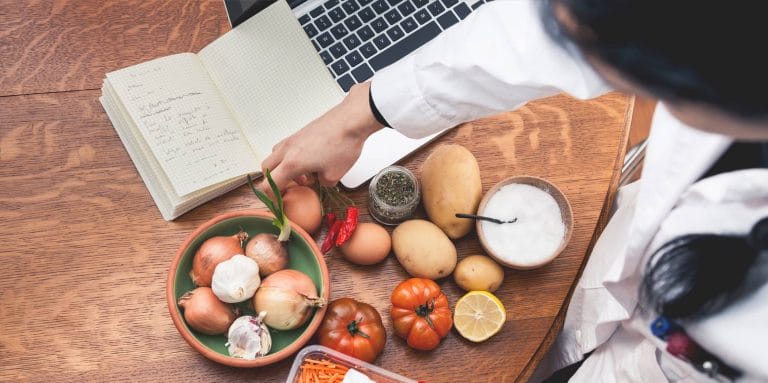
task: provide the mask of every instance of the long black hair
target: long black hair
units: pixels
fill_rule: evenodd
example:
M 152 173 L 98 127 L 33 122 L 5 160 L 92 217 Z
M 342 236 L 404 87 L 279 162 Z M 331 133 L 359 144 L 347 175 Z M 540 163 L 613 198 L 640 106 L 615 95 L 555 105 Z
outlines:
M 764 54 L 765 39 L 768 34 L 768 25 L 765 21 L 764 3 L 760 1 L 668 0 L 549 0 L 542 3 L 545 24 L 556 38 L 572 41 L 584 52 L 608 64 L 658 98 L 672 102 L 683 100 L 706 104 L 742 118 L 757 119 L 768 118 L 768 98 L 763 94 L 768 87 L 768 55 Z M 562 6 L 577 25 L 576 30 L 561 27 L 554 18 L 553 7 Z
M 768 218 L 764 218 L 755 224 L 748 236 L 730 236 L 706 234 L 696 234 L 679 237 L 665 244 L 655 252 L 648 262 L 640 288 L 640 306 L 672 319 L 698 319 L 720 311 L 735 301 L 735 297 L 747 292 L 742 291 L 746 277 L 757 259 L 768 250 Z

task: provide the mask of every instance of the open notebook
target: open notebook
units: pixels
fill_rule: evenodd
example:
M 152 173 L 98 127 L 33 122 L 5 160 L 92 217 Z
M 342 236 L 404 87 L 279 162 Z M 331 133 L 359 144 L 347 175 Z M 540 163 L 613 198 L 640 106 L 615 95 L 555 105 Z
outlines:
M 103 83 L 101 102 L 164 218 L 171 220 L 199 205 L 244 183 L 246 174 L 260 172 L 260 164 L 277 142 L 295 132 L 342 100 L 344 94 L 331 75 L 286 2 L 278 0 L 196 53 L 184 53 L 167 56 L 109 73 Z M 420 139 L 410 139 L 393 129 L 381 129 L 367 139 L 358 160 L 340 181 L 345 187 L 357 188 L 383 168 L 396 162 L 443 133 L 436 133 Z
M 182 53 L 156 59 L 107 74 L 102 87 L 101 102 L 164 218 L 170 220 L 199 205 L 244 183 L 246 174 L 259 172 L 261 160 L 268 155 L 277 142 L 295 132 L 342 100 L 344 94 L 334 81 L 286 3 L 279 0 L 236 28 L 217 39 L 197 53 Z

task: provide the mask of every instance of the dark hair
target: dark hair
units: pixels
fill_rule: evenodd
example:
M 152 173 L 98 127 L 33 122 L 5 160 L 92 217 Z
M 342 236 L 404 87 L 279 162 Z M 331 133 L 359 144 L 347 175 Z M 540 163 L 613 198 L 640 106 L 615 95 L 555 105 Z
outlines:
M 768 86 L 768 55 L 764 54 L 765 39 L 768 34 L 768 25 L 765 21 L 764 3 L 759 1 L 667 0 L 549 0 L 544 7 L 545 23 L 552 34 L 569 39 L 586 53 L 595 56 L 635 82 L 657 97 L 672 102 L 683 100 L 708 104 L 730 114 L 750 119 L 768 118 L 768 99 L 764 93 Z M 570 31 L 558 25 L 553 16 L 553 6 L 563 6 L 578 25 L 577 31 Z
M 703 317 L 721 310 L 733 302 L 734 297 L 742 286 L 751 267 L 761 252 L 768 248 L 768 218 L 764 218 L 754 225 L 747 237 L 698 234 L 679 237 L 663 245 L 649 260 L 640 288 L 640 303 L 643 308 L 652 310 L 671 319 L 694 319 Z

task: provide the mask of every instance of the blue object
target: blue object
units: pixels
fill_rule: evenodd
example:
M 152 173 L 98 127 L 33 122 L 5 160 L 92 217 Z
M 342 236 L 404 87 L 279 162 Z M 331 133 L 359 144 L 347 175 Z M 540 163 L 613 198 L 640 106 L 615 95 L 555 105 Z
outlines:
M 653 334 L 655 336 L 664 340 L 669 332 L 670 328 L 670 322 L 666 318 L 662 316 L 653 321 L 651 325 L 651 331 Z
M 680 329 L 680 326 L 669 320 L 665 316 L 660 316 L 655 320 L 653 321 L 650 327 L 653 335 L 663 340 L 665 340 L 668 334 L 672 332 Z

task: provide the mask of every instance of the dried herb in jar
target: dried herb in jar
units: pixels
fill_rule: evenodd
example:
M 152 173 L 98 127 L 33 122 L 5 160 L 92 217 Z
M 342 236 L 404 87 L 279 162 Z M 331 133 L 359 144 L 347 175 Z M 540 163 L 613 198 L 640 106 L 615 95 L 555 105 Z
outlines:
M 369 189 L 369 211 L 372 217 L 382 224 L 391 225 L 395 225 L 405 220 L 410 218 L 413 214 L 420 200 L 420 192 L 418 182 L 414 174 L 404 167 L 398 166 L 391 166 L 381 171 L 371 182 Z
M 381 176 L 376 185 L 376 193 L 382 202 L 394 206 L 400 206 L 412 201 L 416 191 L 414 182 L 405 173 L 397 171 L 391 171 Z

